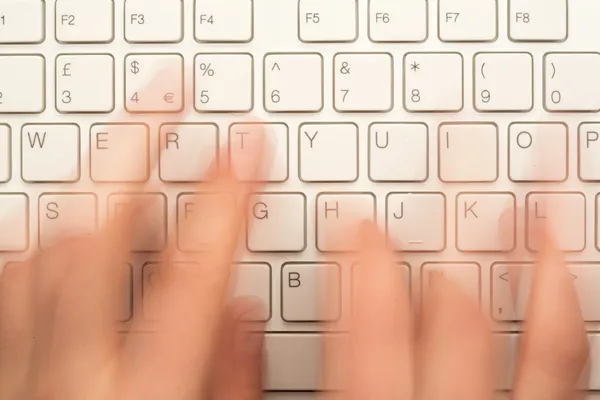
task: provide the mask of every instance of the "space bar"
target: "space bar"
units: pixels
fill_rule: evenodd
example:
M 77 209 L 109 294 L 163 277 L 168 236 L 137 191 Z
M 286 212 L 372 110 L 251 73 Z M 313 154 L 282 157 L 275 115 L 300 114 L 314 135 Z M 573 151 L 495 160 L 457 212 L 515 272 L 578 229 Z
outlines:
M 322 351 L 325 345 L 330 355 L 342 350 L 347 335 L 339 334 L 293 333 L 274 333 L 267 334 L 265 343 L 267 368 L 266 385 L 265 389 L 272 391 L 293 391 L 336 390 L 341 388 L 339 379 L 343 373 L 344 364 L 336 367 L 336 378 L 324 386 L 322 376 Z M 501 357 L 508 363 L 501 368 L 502 373 L 496 377 L 496 390 L 511 390 L 513 378 L 512 373 L 516 370 L 515 366 L 516 354 L 520 338 L 519 334 L 499 334 L 494 334 L 496 350 L 510 357 Z M 580 390 L 600 390 L 600 334 L 588 334 L 591 354 L 588 372 L 589 380 L 581 383 Z M 320 340 L 324 337 L 325 341 Z

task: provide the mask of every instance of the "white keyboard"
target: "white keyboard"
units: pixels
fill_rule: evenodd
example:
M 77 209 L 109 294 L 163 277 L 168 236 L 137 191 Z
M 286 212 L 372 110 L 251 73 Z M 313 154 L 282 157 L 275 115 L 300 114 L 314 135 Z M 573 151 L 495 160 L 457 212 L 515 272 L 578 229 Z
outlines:
M 505 281 L 508 263 L 528 264 L 536 247 L 528 228 L 538 218 L 549 218 L 560 227 L 559 244 L 566 252 L 582 304 L 594 353 L 592 378 L 585 389 L 600 389 L 600 244 L 600 2 L 589 0 L 0 0 L 0 214 L 12 229 L 0 231 L 2 263 L 21 260 L 37 248 L 43 249 L 67 227 L 83 234 L 96 228 L 127 195 L 115 193 L 127 183 L 149 182 L 158 192 L 145 194 L 151 207 L 144 229 L 154 229 L 153 241 L 140 235 L 132 245 L 131 280 L 124 291 L 123 327 L 135 316 L 149 317 L 143 294 L 158 260 L 154 255 L 171 242 L 185 252 L 195 246 L 177 228 L 189 216 L 198 184 L 219 147 L 241 150 L 257 119 L 268 125 L 267 134 L 274 147 L 274 165 L 263 177 L 265 190 L 253 197 L 249 216 L 255 227 L 246 233 L 236 294 L 260 296 L 268 306 L 267 343 L 269 366 L 267 388 L 269 400 L 307 400 L 319 386 L 320 337 L 325 334 L 321 322 L 348 318 L 352 266 L 331 261 L 331 253 L 347 250 L 349 243 L 328 242 L 323 231 L 343 232 L 351 222 L 370 217 L 386 228 L 397 249 L 406 251 L 399 267 L 408 278 L 410 295 L 417 305 L 431 273 L 442 271 L 462 285 L 494 320 L 497 339 L 515 349 L 527 295 L 514 305 Z M 325 273 L 339 270 L 339 308 L 319 314 L 317 294 Z M 548 216 L 542 205 L 551 202 L 565 212 Z M 509 376 L 498 380 L 497 390 L 510 390 Z M 105 169 L 108 158 L 127 168 Z M 148 168 L 164 147 L 155 169 Z M 501 240 L 499 223 L 509 235 Z

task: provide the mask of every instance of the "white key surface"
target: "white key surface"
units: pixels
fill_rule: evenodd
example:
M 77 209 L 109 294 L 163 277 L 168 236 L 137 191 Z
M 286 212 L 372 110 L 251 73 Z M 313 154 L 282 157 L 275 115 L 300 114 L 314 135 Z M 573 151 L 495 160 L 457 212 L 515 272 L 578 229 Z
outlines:
M 481 274 L 479 264 L 470 262 L 468 263 L 461 263 L 429 262 L 423 264 L 421 268 L 421 281 L 422 295 L 425 299 L 428 292 L 435 284 L 436 279 L 443 275 L 443 277 L 457 284 L 463 292 L 470 296 L 473 300 L 479 302 L 481 298 Z
M 106 43 L 111 42 L 114 38 L 114 0 L 83 1 L 77 0 L 57 0 L 55 14 L 55 32 L 56 40 L 62 43 Z
M 497 0 L 439 0 L 438 5 L 439 31 L 438 35 L 441 40 L 447 42 L 479 42 L 494 41 L 498 36 L 498 7 Z
M 24 181 L 33 183 L 38 182 L 77 182 L 80 178 L 80 168 L 81 160 L 80 149 L 81 139 L 79 126 L 75 124 L 51 124 L 47 125 L 27 124 L 22 127 L 21 136 L 21 174 Z
M 369 36 L 372 41 L 377 42 L 420 42 L 425 41 L 428 37 L 428 1 L 424 0 L 407 0 L 403 1 L 385 0 L 369 0 Z
M 160 127 L 160 145 L 161 149 L 159 167 L 160 179 L 167 182 L 198 182 L 213 179 L 208 174 L 210 165 L 214 162 L 218 154 L 219 142 L 219 130 L 216 124 L 208 123 L 165 124 Z
M 58 240 L 65 237 L 90 235 L 96 231 L 98 222 L 98 217 L 97 198 L 95 194 L 89 193 L 44 193 L 39 198 L 38 218 L 39 218 L 39 248 L 43 250 L 50 248 Z
M 534 104 L 534 67 L 533 56 L 529 53 L 479 53 L 475 56 L 474 71 L 474 105 L 477 110 L 482 112 L 491 111 L 530 111 Z
M 0 114 L 9 113 L 40 113 L 44 111 L 46 107 L 45 95 L 46 93 L 46 82 L 45 75 L 46 71 L 45 58 L 41 55 L 0 55 Z
M 493 182 L 499 177 L 499 148 L 498 127 L 493 123 L 477 124 L 446 123 L 440 125 L 438 146 L 439 178 L 445 182 Z
M 115 107 L 115 61 L 113 56 L 108 54 L 88 55 L 61 55 L 56 58 L 56 85 L 55 98 L 57 110 L 62 113 L 110 113 Z
M 390 111 L 393 106 L 393 84 L 394 80 L 393 59 L 391 53 L 337 53 L 334 58 L 334 106 L 337 111 L 358 111 L 381 112 Z
M 560 250 L 568 252 L 579 252 L 584 250 L 586 245 L 586 199 L 582 193 L 570 192 L 532 192 L 527 195 L 526 203 L 527 233 L 527 248 L 533 251 L 540 251 L 539 235 L 536 235 L 536 227 L 546 223 L 554 233 L 557 246 Z
M 579 150 L 578 171 L 580 179 L 586 181 L 600 181 L 600 124 L 588 123 L 581 123 L 578 128 L 578 142 Z
M 350 42 L 356 40 L 358 33 L 358 0 L 332 0 L 325 2 L 318 0 L 299 0 L 299 13 L 298 17 L 299 35 L 300 40 L 306 42 Z
M 509 6 L 509 11 L 508 15 L 509 23 L 509 36 L 512 41 L 562 41 L 567 39 L 568 33 L 568 0 L 508 0 Z
M 325 124 L 305 123 L 299 127 L 299 178 L 305 182 L 352 182 L 358 178 L 358 156 L 359 152 L 358 145 L 359 139 L 358 126 L 352 123 L 329 123 Z
M 441 193 L 394 193 L 389 194 L 386 198 L 386 227 L 387 233 L 397 250 L 405 252 L 432 252 L 444 250 L 446 245 L 446 197 Z
M 233 277 L 233 297 L 252 297 L 259 300 L 267 313 L 263 315 L 251 315 L 252 318 L 246 318 L 249 320 L 267 320 L 271 318 L 271 290 L 273 284 L 271 274 L 271 268 L 268 263 L 260 262 L 237 263 Z
M 253 36 L 253 0 L 194 0 L 195 4 L 194 27 L 195 39 L 202 42 L 248 42 L 252 40 Z
M 341 305 L 339 300 L 341 295 L 341 274 L 340 265 L 333 263 L 302 263 L 285 263 L 282 267 L 282 317 L 285 322 L 293 322 L 335 321 L 341 316 Z
M 462 193 L 457 196 L 456 203 L 456 246 L 459 251 L 466 252 L 507 252 L 513 250 L 516 244 L 515 230 L 516 198 L 512 193 Z
M 463 107 L 463 56 L 459 53 L 407 53 L 404 57 L 403 63 L 404 83 L 404 108 L 410 112 L 441 112 L 460 111 Z
M 565 180 L 568 176 L 568 137 L 567 126 L 562 123 L 514 123 L 509 126 L 508 162 L 509 166 L 508 173 L 510 180 L 517 182 L 559 182 Z
M 45 1 L 41 0 L 3 0 L 0 4 L 0 44 L 24 44 L 39 43 L 45 40 Z
M 253 56 L 247 53 L 238 53 L 210 54 L 202 53 L 195 56 L 194 67 L 194 89 L 195 109 L 200 112 L 217 112 L 232 111 L 247 112 L 254 108 L 254 61 Z
M 184 60 L 180 54 L 130 54 L 125 57 L 125 102 L 126 110 L 132 113 L 143 112 L 177 112 L 183 109 Z
M 318 53 L 268 53 L 264 59 L 264 73 L 265 81 L 263 102 L 266 110 L 270 112 L 319 112 L 323 107 L 323 68 L 323 56 Z
M 592 112 L 600 112 L 600 77 L 598 73 L 600 66 L 600 53 L 548 53 L 543 57 L 544 69 L 544 108 L 551 112 L 573 111 Z
M 125 0 L 125 38 L 128 42 L 135 43 L 173 43 L 180 42 L 183 37 L 183 0 Z
M 307 218 L 307 207 L 305 194 L 299 193 L 262 193 L 254 195 L 250 198 L 247 229 L 247 247 L 249 251 L 256 252 L 302 252 L 307 246 L 306 232 Z
M 28 250 L 30 240 L 30 228 L 29 224 L 30 218 L 30 208 L 29 199 L 27 195 L 23 193 L 0 193 L 0 221 L 5 226 L 10 226 L 10 229 L 4 229 L 0 230 L 0 252 L 19 252 Z
M 369 178 L 374 181 L 381 182 L 422 182 L 428 179 L 429 171 L 429 138 L 427 125 L 422 123 L 374 123 L 369 126 L 368 160 Z
M 4 124 L 0 124 L 0 182 L 7 182 L 11 179 L 12 171 L 12 167 L 11 130 L 10 126 Z

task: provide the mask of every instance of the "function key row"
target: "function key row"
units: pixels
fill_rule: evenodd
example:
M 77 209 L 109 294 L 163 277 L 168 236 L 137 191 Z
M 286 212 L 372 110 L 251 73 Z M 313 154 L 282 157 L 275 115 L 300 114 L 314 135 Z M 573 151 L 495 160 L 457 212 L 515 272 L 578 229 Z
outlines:
M 423 42 L 429 38 L 429 29 L 437 21 L 430 21 L 429 10 L 435 2 L 423 0 L 368 0 L 368 36 L 372 42 Z M 360 20 L 358 9 L 359 0 L 299 0 L 297 15 L 281 16 L 298 23 L 298 39 L 304 42 L 351 42 L 357 39 Z M 500 10 L 496 0 L 439 0 L 437 7 L 438 38 L 445 42 L 492 42 L 498 38 L 498 24 L 505 11 Z M 184 1 L 124 0 L 124 39 L 131 43 L 179 43 L 184 39 Z M 194 0 L 193 24 L 195 40 L 202 42 L 251 42 L 254 35 L 254 2 L 250 0 Z M 110 0 L 98 0 L 89 4 L 76 0 L 56 0 L 55 13 L 55 37 L 59 43 L 107 43 L 114 41 L 115 3 Z M 509 39 L 513 41 L 565 41 L 568 35 L 568 0 L 508 0 L 509 5 L 507 13 Z M 20 0 L 0 3 L 0 44 L 41 43 L 45 38 L 45 2 L 41 0 Z
M 481 52 L 474 55 L 472 63 L 456 52 L 432 53 L 420 52 L 406 53 L 402 57 L 383 53 L 336 53 L 331 61 L 333 84 L 332 106 L 338 112 L 390 112 L 396 107 L 398 92 L 403 109 L 408 112 L 460 112 L 465 105 L 465 71 L 472 67 L 473 108 L 479 112 L 528 112 L 534 108 L 534 57 L 528 52 Z M 266 53 L 262 63 L 262 103 L 266 112 L 320 112 L 325 106 L 325 85 L 330 78 L 321 53 Z M 255 107 L 255 59 L 250 53 L 200 53 L 195 56 L 193 65 L 194 107 L 197 112 L 251 112 Z M 61 54 L 55 58 L 55 98 L 57 111 L 61 113 L 111 113 L 115 108 L 115 81 L 119 78 L 114 57 L 109 54 Z M 162 54 L 128 54 L 124 60 L 124 108 L 131 113 L 160 112 L 179 112 L 183 110 L 186 77 L 183 55 L 174 53 Z M 549 52 L 543 58 L 543 108 L 549 112 L 600 112 L 600 53 L 567 53 Z M 41 113 L 46 109 L 46 60 L 41 54 L 27 55 L 0 55 L 0 113 Z

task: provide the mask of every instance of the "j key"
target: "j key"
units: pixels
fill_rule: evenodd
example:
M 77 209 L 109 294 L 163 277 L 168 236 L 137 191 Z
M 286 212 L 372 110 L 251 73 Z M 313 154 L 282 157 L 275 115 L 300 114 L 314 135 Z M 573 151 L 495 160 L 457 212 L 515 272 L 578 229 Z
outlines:
M 4 124 L 0 124 L 0 183 L 8 182 L 11 178 L 12 170 L 11 128 L 8 125 Z
M 462 252 L 505 252 L 512 251 L 516 244 L 515 229 L 516 199 L 513 193 L 460 193 L 456 199 L 456 248 Z
M 56 40 L 62 43 L 110 43 L 114 38 L 114 0 L 108 0 L 89 1 L 83 2 L 78 0 L 57 0 L 55 16 Z
M 460 286 L 462 290 L 474 300 L 480 303 L 481 297 L 481 273 L 479 264 L 470 262 L 466 263 L 436 262 L 429 262 L 422 265 L 421 270 L 421 285 L 423 298 L 426 298 L 428 291 L 432 290 L 436 282 L 436 278 L 438 279 L 442 276 Z
M 438 13 L 439 23 L 439 39 L 446 42 L 478 42 L 495 41 L 498 36 L 498 9 L 497 0 L 440 0 Z
M 530 111 L 533 107 L 533 56 L 529 53 L 478 53 L 475 57 L 474 83 L 475 87 L 474 94 L 474 103 L 477 110 L 482 112 L 489 111 Z
M 125 38 L 128 42 L 137 43 L 173 43 L 180 42 L 183 37 L 183 0 L 125 0 Z
M 194 63 L 195 109 L 200 112 L 244 112 L 251 111 L 254 106 L 254 63 L 252 55 L 245 53 L 233 53 L 211 54 L 200 53 L 196 56 Z
M 306 237 L 307 213 L 306 196 L 301 193 L 261 193 L 250 197 L 247 230 L 247 247 L 249 251 L 256 252 L 302 252 L 307 246 Z
M 4 229 L 0 230 L 0 252 L 19 252 L 26 251 L 29 246 L 29 216 L 30 210 L 29 199 L 27 195 L 23 193 L 0 193 L 0 222 L 5 226 L 10 226 L 10 229 Z
M 98 221 L 97 198 L 95 194 L 89 193 L 66 193 L 62 194 L 48 193 L 40 195 L 39 202 L 39 247 L 43 250 L 48 249 L 51 245 L 64 236 L 76 236 L 92 234 L 97 228 Z
M 114 59 L 112 55 L 106 54 L 97 54 L 95 55 L 61 55 L 56 58 L 56 106 L 58 111 L 64 113 L 84 113 L 89 112 L 108 113 L 114 110 Z
M 446 245 L 446 199 L 442 193 L 390 193 L 386 199 L 386 227 L 387 233 L 397 250 L 405 252 L 419 252 L 442 251 Z
M 565 180 L 568 175 L 568 147 L 567 126 L 562 123 L 514 123 L 509 126 L 509 178 L 516 182 L 559 182 Z
M 477 124 L 446 123 L 439 126 L 439 148 L 438 152 L 439 160 L 439 179 L 445 182 L 494 182 L 498 177 L 498 141 L 498 129 L 496 125 L 491 123 Z
M 208 175 L 210 165 L 217 159 L 219 144 L 219 132 L 217 124 L 207 123 L 193 124 L 165 124 L 160 127 L 160 146 L 162 150 L 160 154 L 159 172 L 161 180 L 168 182 L 198 182 L 212 179 L 213 177 Z
M 334 58 L 334 108 L 339 112 L 364 111 L 370 112 L 383 111 L 390 111 L 393 107 L 393 59 L 390 53 L 338 53 Z
M 299 171 L 300 179 L 305 182 L 351 182 L 358 179 L 358 127 L 353 123 L 337 123 L 323 124 L 305 123 L 299 127 Z
M 579 160 L 578 164 L 579 170 L 579 178 L 584 181 L 591 181 L 596 182 L 600 181 L 600 124 L 588 123 L 583 123 L 579 125 L 578 132 Z
M 509 36 L 512 41 L 562 41 L 567 39 L 568 33 L 568 0 L 508 0 L 509 18 Z
M 428 36 L 428 2 L 424 0 L 406 0 L 402 1 L 388 0 L 369 0 L 369 36 L 372 41 L 377 42 L 421 42 L 426 40 Z
M 132 113 L 143 112 L 180 112 L 183 108 L 183 83 L 184 79 L 183 64 L 183 57 L 179 54 L 129 54 L 125 59 L 125 106 L 127 111 Z
M 300 40 L 306 42 L 350 42 L 356 40 L 358 36 L 358 0 L 331 0 L 327 1 L 315 0 L 299 0 L 299 18 L 298 23 Z
M 45 37 L 45 1 L 41 0 L 3 0 L 0 4 L 0 44 L 41 43 Z
M 532 251 L 540 251 L 539 237 L 536 233 L 536 229 L 542 224 L 548 224 L 556 236 L 557 247 L 561 250 L 568 252 L 580 252 L 584 250 L 586 245 L 586 198 L 582 193 L 568 192 L 563 193 L 553 192 L 530 192 L 526 199 L 527 237 L 526 245 Z
M 569 111 L 596 112 L 600 111 L 600 78 L 597 73 L 600 68 L 600 53 L 547 53 L 544 58 L 544 105 L 545 109 L 552 112 Z
M 195 0 L 195 18 L 194 27 L 196 40 L 203 42 L 248 42 L 252 40 L 253 34 L 253 0 Z
M 458 111 L 463 108 L 463 56 L 458 53 L 407 53 L 404 58 L 404 108 L 410 112 L 445 112 Z
M 264 101 L 265 109 L 270 112 L 319 112 L 323 107 L 323 58 L 321 54 L 315 53 L 270 53 L 265 56 L 264 63 L 264 72 L 265 82 Z
M 45 58 L 41 55 L 0 55 L 0 114 L 7 113 L 42 113 L 45 108 Z
M 23 126 L 21 134 L 21 152 L 22 178 L 27 182 L 77 182 L 80 178 L 80 129 L 78 125 L 72 124 L 52 124 L 46 125 L 28 124 Z

